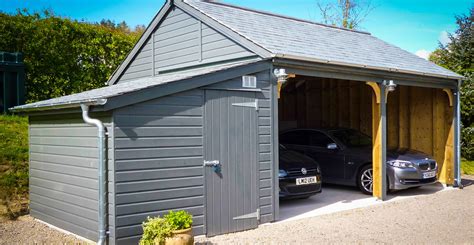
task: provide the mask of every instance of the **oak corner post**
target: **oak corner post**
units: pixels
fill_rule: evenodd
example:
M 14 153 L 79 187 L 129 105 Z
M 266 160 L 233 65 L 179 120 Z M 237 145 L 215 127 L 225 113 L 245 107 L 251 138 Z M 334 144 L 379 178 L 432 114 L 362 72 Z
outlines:
M 372 102 L 372 124 L 373 152 L 372 156 L 373 174 L 373 196 L 380 200 L 386 200 L 387 187 L 386 170 L 386 147 L 387 143 L 386 136 L 386 105 L 385 86 L 374 82 L 366 82 L 373 89 Z

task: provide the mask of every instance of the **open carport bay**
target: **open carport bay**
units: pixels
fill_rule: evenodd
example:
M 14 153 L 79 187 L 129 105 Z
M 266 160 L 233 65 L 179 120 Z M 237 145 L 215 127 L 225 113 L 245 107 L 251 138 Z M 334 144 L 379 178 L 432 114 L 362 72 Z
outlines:
M 280 135 L 280 141 L 289 149 L 299 151 L 315 159 L 321 165 L 323 181 L 330 178 L 332 182 L 343 183 L 354 186 L 364 167 L 372 165 L 374 173 L 373 183 L 375 187 L 374 196 L 381 198 L 381 169 L 382 156 L 387 160 L 388 154 L 412 154 L 404 149 L 410 149 L 424 153 L 413 157 L 414 161 L 431 161 L 432 157 L 437 163 L 437 177 L 441 183 L 449 185 L 454 184 L 453 111 L 453 95 L 450 89 L 410 86 L 399 84 L 390 92 L 386 94 L 379 89 L 387 85 L 366 81 L 359 81 L 308 76 L 295 73 L 281 87 L 278 104 L 279 128 L 280 132 L 296 128 L 323 129 L 346 128 L 355 130 L 372 137 L 372 154 L 365 151 L 344 150 L 344 144 L 335 150 L 326 149 L 326 144 L 320 142 L 335 142 L 325 136 L 309 131 L 301 131 L 304 135 L 299 136 L 298 140 L 293 139 L 300 134 Z M 389 188 L 405 188 L 405 184 L 427 183 L 421 176 L 421 172 L 435 169 L 432 165 L 426 169 L 419 166 L 419 175 L 408 175 L 396 178 L 387 172 Z M 382 127 L 382 120 L 386 121 Z M 381 111 L 382 106 L 385 111 Z

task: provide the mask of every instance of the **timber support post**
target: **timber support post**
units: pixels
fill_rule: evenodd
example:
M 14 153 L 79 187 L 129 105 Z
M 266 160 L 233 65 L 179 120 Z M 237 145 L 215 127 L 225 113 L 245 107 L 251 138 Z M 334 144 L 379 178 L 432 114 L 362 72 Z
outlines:
M 367 82 L 367 85 L 371 86 L 374 93 L 372 97 L 372 125 L 373 151 L 372 155 L 373 175 L 373 196 L 380 200 L 386 200 L 386 195 L 388 187 L 387 185 L 386 170 L 386 147 L 387 143 L 386 136 L 386 102 L 387 98 L 386 94 L 387 92 L 384 84 L 379 84 L 375 82 Z

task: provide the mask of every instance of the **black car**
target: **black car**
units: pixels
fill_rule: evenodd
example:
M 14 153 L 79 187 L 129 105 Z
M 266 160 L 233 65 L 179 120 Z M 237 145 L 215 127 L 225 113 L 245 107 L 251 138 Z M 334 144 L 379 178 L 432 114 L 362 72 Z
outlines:
M 333 129 L 294 129 L 283 132 L 280 136 L 280 143 L 289 149 L 297 151 L 306 155 L 316 160 L 320 165 L 323 178 L 325 183 L 329 183 L 345 185 L 358 186 L 363 193 L 367 194 L 371 194 L 373 188 L 372 183 L 373 179 L 372 166 L 372 139 L 368 136 L 354 129 L 340 128 Z M 437 164 L 435 160 L 430 156 L 424 153 L 408 149 L 393 149 L 387 151 L 387 172 L 388 186 L 389 190 L 397 190 L 431 184 L 436 182 Z
M 300 153 L 286 149 L 284 146 L 280 145 L 279 152 L 279 196 L 281 199 L 300 198 L 306 198 L 321 192 L 321 180 L 320 169 L 318 163 L 312 159 Z

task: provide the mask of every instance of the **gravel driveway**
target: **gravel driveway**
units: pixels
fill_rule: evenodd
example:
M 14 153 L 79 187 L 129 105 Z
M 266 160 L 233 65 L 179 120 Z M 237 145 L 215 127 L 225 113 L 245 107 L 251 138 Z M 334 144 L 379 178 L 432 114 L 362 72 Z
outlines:
M 86 245 L 88 243 L 78 239 L 74 236 L 63 233 L 51 228 L 44 224 L 37 221 L 29 215 L 19 217 L 17 221 L 13 221 L 2 219 L 0 221 L 0 245 L 46 244 L 69 244 L 73 245 L 82 244 Z
M 310 218 L 267 225 L 262 225 L 258 229 L 208 238 L 203 237 L 196 239 L 200 243 L 235 244 L 303 244 L 352 243 L 362 244 L 370 243 L 425 244 L 474 244 L 474 186 L 471 178 L 465 182 L 470 185 L 461 190 L 457 189 L 439 192 L 426 196 L 415 197 L 378 205 Z
M 199 243 L 235 244 L 280 244 L 355 243 L 360 244 L 365 243 L 430 244 L 474 244 L 474 185 L 470 185 L 461 190 L 457 189 L 439 192 L 430 195 L 404 199 L 373 206 L 298 220 L 260 226 L 258 229 L 208 238 L 200 237 L 195 240 Z M 24 216 L 15 221 L 0 220 L 0 244 L 87 244 L 71 235 L 67 235 L 56 230 L 52 229 L 28 216 Z M 465 182 L 471 184 L 474 177 Z

